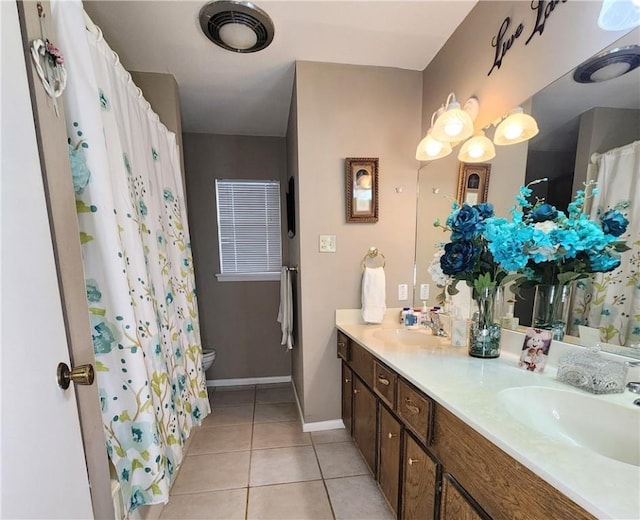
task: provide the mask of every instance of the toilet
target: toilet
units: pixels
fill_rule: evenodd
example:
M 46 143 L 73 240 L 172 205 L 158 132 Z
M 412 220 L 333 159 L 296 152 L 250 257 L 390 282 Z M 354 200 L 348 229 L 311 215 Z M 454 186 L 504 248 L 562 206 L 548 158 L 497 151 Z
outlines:
M 203 348 L 203 358 L 202 362 L 203 372 L 205 372 L 211 367 L 215 360 L 216 356 L 216 349 Z

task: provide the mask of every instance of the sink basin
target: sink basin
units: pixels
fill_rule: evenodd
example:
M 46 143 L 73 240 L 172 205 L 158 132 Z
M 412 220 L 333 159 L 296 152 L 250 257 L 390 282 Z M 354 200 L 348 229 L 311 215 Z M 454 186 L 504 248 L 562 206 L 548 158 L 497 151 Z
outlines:
M 640 467 L 640 410 L 630 409 L 589 395 L 557 389 L 531 386 L 518 388 L 509 388 L 499 392 L 498 398 L 512 417 L 526 426 L 544 435 L 592 450 L 606 457 Z
M 387 342 L 406 345 L 419 346 L 439 346 L 448 342 L 448 338 L 444 338 L 432 335 L 430 331 L 419 329 L 388 329 L 374 332 L 375 337 L 384 341 Z

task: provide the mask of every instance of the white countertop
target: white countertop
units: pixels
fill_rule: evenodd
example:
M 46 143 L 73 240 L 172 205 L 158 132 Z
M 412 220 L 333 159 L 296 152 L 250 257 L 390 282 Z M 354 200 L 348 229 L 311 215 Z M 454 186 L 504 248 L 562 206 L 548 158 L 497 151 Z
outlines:
M 468 356 L 466 347 L 450 347 L 446 338 L 439 347 L 409 346 L 382 339 L 375 334 L 383 329 L 400 329 L 396 310 L 389 310 L 384 323 L 380 325 L 362 324 L 358 310 L 337 310 L 336 325 L 340 330 L 481 434 L 595 516 L 604 519 L 640 519 L 640 467 L 613 460 L 588 449 L 544 436 L 522 425 L 507 412 L 496 397 L 497 393 L 506 388 L 530 386 L 548 387 L 577 392 L 637 410 L 640 430 L 640 408 L 632 404 L 637 395 L 629 393 L 595 396 L 554 380 L 557 357 L 568 349 L 577 348 L 562 342 L 552 343 L 548 364 L 543 374 L 531 373 L 518 367 L 517 362 L 523 339 L 523 334 L 503 329 L 502 350 L 500 358 L 483 360 Z M 637 368 L 631 374 L 637 375 Z

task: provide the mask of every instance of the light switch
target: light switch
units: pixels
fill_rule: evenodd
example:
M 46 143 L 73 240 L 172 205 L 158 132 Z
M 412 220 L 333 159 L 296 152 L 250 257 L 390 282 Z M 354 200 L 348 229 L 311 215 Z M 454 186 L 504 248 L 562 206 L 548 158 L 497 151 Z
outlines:
M 325 252 L 336 253 L 336 235 L 319 235 L 319 252 Z
M 406 284 L 399 284 L 398 287 L 398 300 L 401 301 L 406 301 L 408 298 L 408 285 Z
M 429 296 L 430 288 L 429 284 L 421 284 L 420 287 L 420 300 L 425 301 L 429 299 Z

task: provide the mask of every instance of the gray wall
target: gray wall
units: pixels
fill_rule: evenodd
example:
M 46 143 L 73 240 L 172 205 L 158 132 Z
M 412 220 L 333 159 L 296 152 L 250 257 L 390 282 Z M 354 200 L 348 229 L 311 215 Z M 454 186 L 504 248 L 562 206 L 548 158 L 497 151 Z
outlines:
M 291 375 L 291 356 L 280 343 L 281 335 L 277 319 L 280 285 L 278 281 L 250 282 L 218 282 L 214 275 L 220 272 L 215 199 L 215 179 L 281 179 L 283 224 L 286 220 L 284 197 L 286 190 L 286 157 L 285 138 L 234 136 L 184 133 L 183 137 L 187 188 L 188 212 L 198 295 L 202 344 L 217 349 L 217 359 L 207 374 L 207 380 L 220 379 L 283 376 Z M 283 237 L 283 262 L 288 261 L 288 241 Z
M 412 285 L 415 241 L 416 175 L 415 147 L 420 134 L 421 72 L 397 69 L 304 62 L 297 62 L 295 102 L 297 125 L 289 128 L 289 143 L 294 145 L 297 138 L 297 155 L 290 150 L 290 163 L 297 162 L 298 178 L 300 268 L 302 357 L 296 361 L 294 375 L 298 395 L 303 394 L 305 422 L 312 423 L 338 419 L 340 415 L 340 363 L 336 356 L 335 308 L 359 308 L 361 304 L 361 261 L 370 246 L 377 246 L 386 257 L 387 306 L 398 307 L 397 286 L 400 282 Z M 379 220 L 376 224 L 345 223 L 345 157 L 379 157 Z M 318 246 L 319 234 L 336 235 L 337 253 L 319 253 Z

